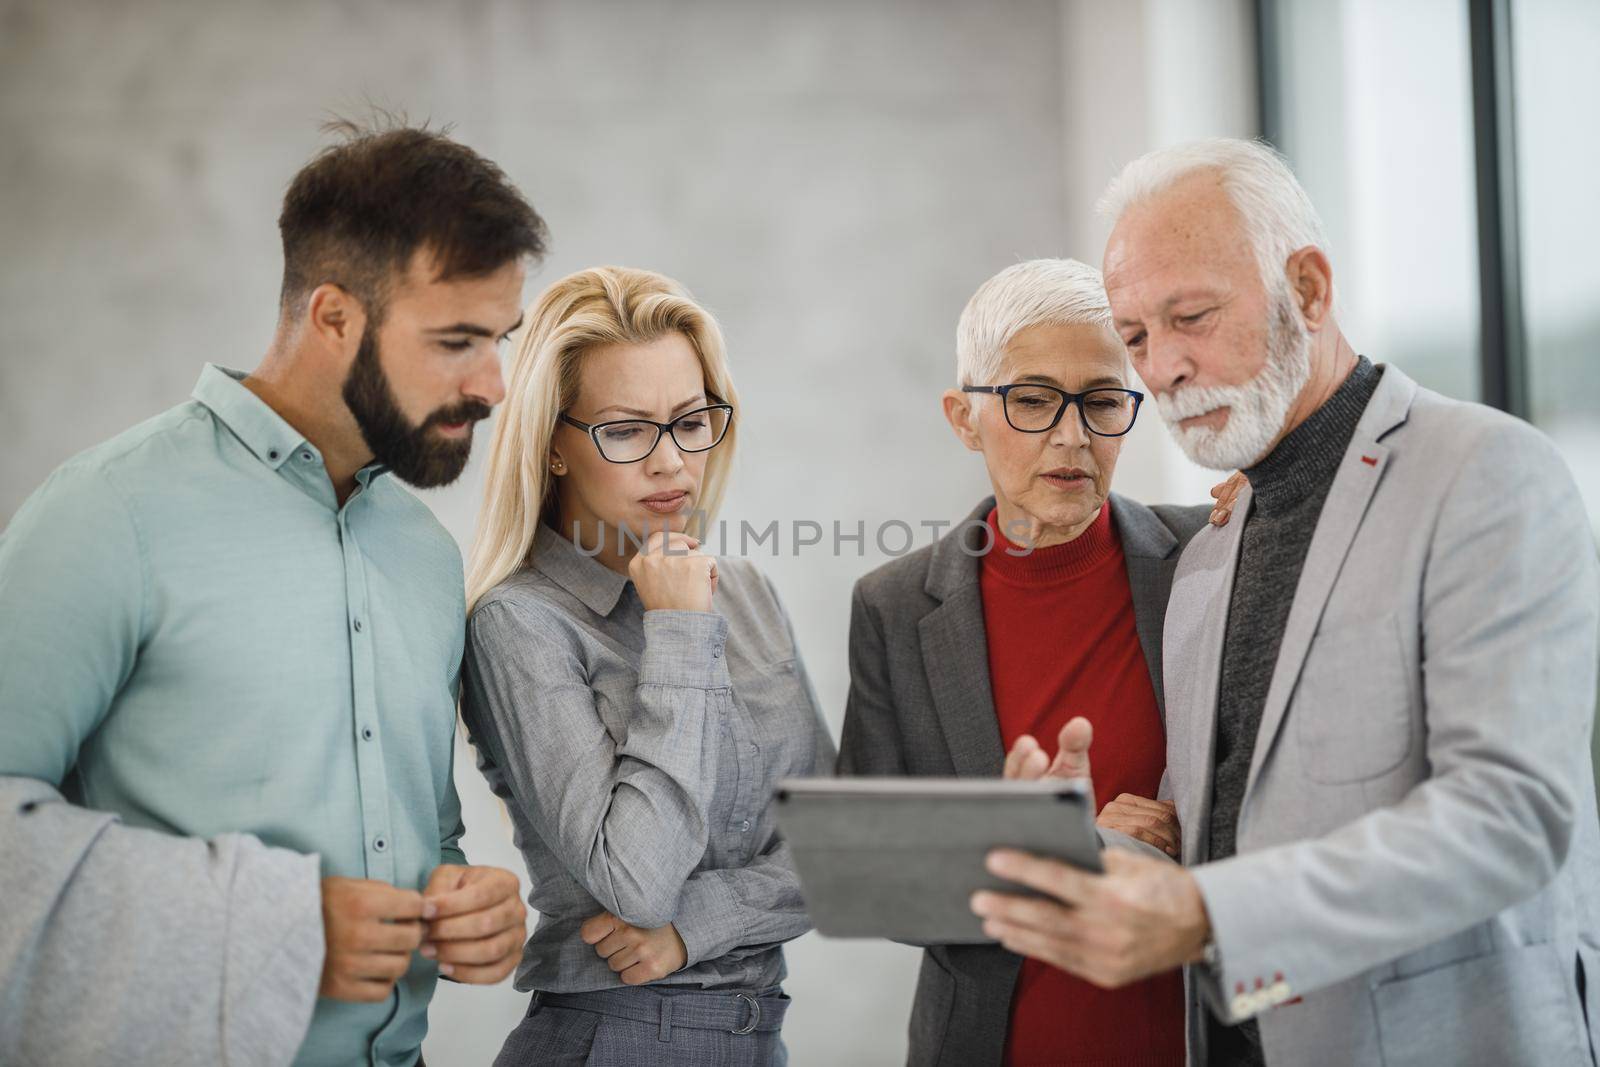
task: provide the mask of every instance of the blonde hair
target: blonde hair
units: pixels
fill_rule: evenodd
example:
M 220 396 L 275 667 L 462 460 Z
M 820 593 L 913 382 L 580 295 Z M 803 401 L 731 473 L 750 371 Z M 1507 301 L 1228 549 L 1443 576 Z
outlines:
M 724 342 L 716 322 L 679 283 L 652 271 L 608 266 L 582 270 L 553 283 L 527 308 L 524 324 L 514 336 L 507 368 L 507 391 L 490 442 L 483 503 L 467 567 L 466 598 L 469 612 L 481 597 L 526 563 L 541 523 L 552 516 L 555 482 L 549 470 L 551 443 L 559 416 L 577 400 L 583 356 L 593 348 L 613 344 L 645 344 L 674 332 L 683 334 L 698 354 L 704 371 L 706 392 L 737 408 L 738 400 L 727 369 Z M 721 443 L 708 454 L 697 513 L 707 525 L 722 502 L 737 443 L 738 419 L 734 419 Z

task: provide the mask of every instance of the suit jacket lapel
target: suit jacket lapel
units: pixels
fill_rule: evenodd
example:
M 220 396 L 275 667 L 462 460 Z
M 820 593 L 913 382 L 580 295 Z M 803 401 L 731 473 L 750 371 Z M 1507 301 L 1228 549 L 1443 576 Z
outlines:
M 1168 764 L 1181 826 L 1196 828 L 1208 825 L 1214 767 L 1214 753 L 1222 655 L 1235 575 L 1246 522 L 1252 503 L 1251 489 L 1242 487 L 1227 527 L 1202 529 L 1187 546 L 1174 576 L 1164 632 L 1164 675 L 1168 683 Z M 1184 864 L 1203 862 L 1209 834 L 1187 831 L 1182 836 Z
M 957 775 L 996 777 L 1003 772 L 1004 750 L 991 690 L 979 575 L 980 560 L 976 555 L 973 521 L 981 525 L 994 504 L 992 497 L 981 504 L 963 524 L 936 544 L 926 585 L 927 592 L 942 602 L 919 621 L 923 662 L 938 717 Z
M 1165 725 L 1166 713 L 1162 672 L 1162 631 L 1172 578 L 1178 561 L 1176 536 L 1147 508 L 1112 493 L 1112 512 L 1122 544 L 1134 609 L 1136 631 L 1152 682 L 1159 712 Z
M 920 621 L 919 628 L 930 689 L 956 772 L 961 776 L 998 776 L 1003 772 L 1004 750 L 990 685 L 980 592 L 976 582 L 960 591 Z
M 1384 375 L 1356 430 L 1325 501 L 1300 575 L 1262 715 L 1245 790 L 1246 804 L 1273 745 L 1329 597 L 1386 466 L 1390 451 L 1379 439 L 1405 420 L 1416 385 L 1393 367 L 1385 367 Z

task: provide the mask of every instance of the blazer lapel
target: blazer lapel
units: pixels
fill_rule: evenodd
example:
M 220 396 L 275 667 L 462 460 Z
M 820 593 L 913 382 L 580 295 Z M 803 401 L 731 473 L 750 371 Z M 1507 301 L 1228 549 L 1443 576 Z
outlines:
M 961 776 L 998 777 L 1003 771 L 1004 749 L 991 691 L 979 585 L 975 582 L 957 592 L 918 623 L 930 689 L 956 772 Z
M 965 522 L 936 545 L 925 590 L 941 602 L 918 622 L 924 667 L 935 708 L 957 775 L 995 777 L 1003 772 L 1004 750 L 991 690 L 977 556 L 974 520 L 980 527 L 994 503 L 992 497 L 980 505 Z
M 1159 713 L 1165 725 L 1166 717 L 1162 671 L 1162 631 L 1172 579 L 1178 561 L 1176 536 L 1147 508 L 1112 493 L 1111 506 L 1122 544 L 1134 609 L 1136 631 L 1152 682 Z
M 1209 821 L 1222 655 L 1237 563 L 1252 499 L 1250 487 L 1242 487 L 1227 527 L 1202 529 L 1185 549 L 1173 579 L 1163 635 L 1164 675 L 1168 683 L 1168 764 L 1181 826 L 1204 827 Z M 1182 834 L 1184 864 L 1203 862 L 1208 835 L 1202 832 Z
M 1275 740 L 1331 592 L 1385 470 L 1390 451 L 1379 439 L 1403 421 L 1417 386 L 1393 367 L 1385 367 L 1384 376 L 1355 432 L 1323 506 L 1298 583 L 1259 726 L 1244 797 L 1246 805 Z

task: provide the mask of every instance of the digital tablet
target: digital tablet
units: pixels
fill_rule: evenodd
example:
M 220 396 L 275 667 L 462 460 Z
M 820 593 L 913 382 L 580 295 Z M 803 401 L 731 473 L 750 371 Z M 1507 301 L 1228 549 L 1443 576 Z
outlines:
M 1019 781 L 924 778 L 807 778 L 781 781 L 776 794 L 779 826 L 792 851 L 810 916 L 818 932 L 835 937 L 874 937 L 926 943 L 991 943 L 970 907 L 970 896 L 979 889 L 996 889 L 1026 896 L 1034 893 L 990 875 L 983 863 L 989 850 L 1006 846 L 1062 860 L 1085 870 L 1102 871 L 1099 839 L 1094 827 L 1094 802 L 1084 780 Z

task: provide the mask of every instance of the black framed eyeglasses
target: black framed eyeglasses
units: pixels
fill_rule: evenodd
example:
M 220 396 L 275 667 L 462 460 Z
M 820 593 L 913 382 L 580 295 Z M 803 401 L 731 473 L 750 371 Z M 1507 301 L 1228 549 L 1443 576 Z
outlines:
M 1001 397 L 1006 420 L 1012 428 L 1024 433 L 1043 433 L 1055 428 L 1069 405 L 1076 405 L 1083 427 L 1097 436 L 1114 437 L 1126 435 L 1132 428 L 1145 395 L 1137 390 L 1105 387 L 1073 393 L 1048 385 L 1029 383 L 1015 383 L 1001 386 L 962 386 L 962 392 L 995 394 Z
M 595 424 L 585 423 L 562 412 L 561 420 L 587 433 L 604 459 L 608 462 L 622 464 L 642 461 L 655 450 L 663 433 L 669 433 L 678 449 L 686 453 L 704 452 L 714 448 L 724 437 L 733 419 L 734 409 L 730 404 L 716 403 L 687 412 L 666 423 L 643 419 L 614 420 Z

